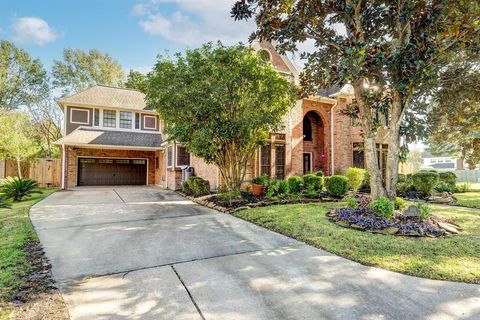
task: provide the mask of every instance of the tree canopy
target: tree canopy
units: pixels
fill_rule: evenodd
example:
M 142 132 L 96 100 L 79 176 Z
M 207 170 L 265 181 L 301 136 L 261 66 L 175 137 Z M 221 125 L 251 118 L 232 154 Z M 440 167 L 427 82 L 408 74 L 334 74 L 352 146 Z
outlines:
M 109 54 L 103 53 L 94 49 L 87 52 L 77 49 L 64 49 L 63 60 L 55 60 L 52 69 L 52 83 L 54 87 L 61 88 L 64 95 L 83 90 L 93 85 L 98 85 L 123 86 L 125 79 L 125 75 L 122 66 L 113 58 Z
M 259 60 L 253 50 L 242 45 L 227 47 L 218 42 L 216 46 L 210 43 L 194 50 L 187 50 L 185 55 L 177 54 L 172 58 L 160 57 L 149 77 L 146 100 L 148 104 L 157 109 L 165 123 L 165 130 L 169 140 L 178 142 L 185 146 L 190 153 L 218 166 L 226 187 L 231 190 L 238 190 L 245 177 L 247 164 L 252 158 L 258 147 L 267 141 L 270 133 L 278 130 L 281 126 L 282 119 L 294 102 L 294 87 L 269 64 Z
M 147 75 L 135 70 L 130 70 L 127 76 L 127 80 L 125 83 L 125 87 L 133 89 L 136 89 L 143 92 L 146 90 L 147 82 Z
M 252 34 L 251 39 L 275 40 L 280 51 L 297 51 L 298 45 L 307 40 L 315 42 L 315 51 L 301 54 L 306 60 L 305 70 L 301 76 L 302 88 L 306 94 L 315 93 L 318 88 L 341 85 L 350 82 L 355 89 L 355 101 L 349 108 L 352 115 L 359 118 L 364 136 L 365 156 L 373 197 L 388 195 L 391 199 L 395 196 L 398 177 L 398 165 L 401 154 L 400 142 L 402 125 L 415 97 L 424 94 L 422 84 L 434 82 L 437 70 L 444 66 L 444 60 L 449 52 L 466 48 L 478 51 L 480 42 L 479 2 L 465 0 L 415 1 L 339 0 L 335 1 L 283 0 L 278 1 L 260 0 L 238 0 L 232 9 L 232 16 L 236 19 L 247 19 L 255 16 L 257 31 Z M 379 112 L 389 117 L 388 132 L 388 153 L 386 175 L 382 178 L 378 164 L 375 147 L 379 125 L 376 116 Z
M 0 111 L 9 111 L 14 110 L 23 105 L 29 105 L 38 101 L 48 92 L 48 81 L 47 74 L 42 64 L 39 59 L 32 59 L 29 54 L 25 51 L 16 47 L 12 43 L 2 40 L 0 42 Z

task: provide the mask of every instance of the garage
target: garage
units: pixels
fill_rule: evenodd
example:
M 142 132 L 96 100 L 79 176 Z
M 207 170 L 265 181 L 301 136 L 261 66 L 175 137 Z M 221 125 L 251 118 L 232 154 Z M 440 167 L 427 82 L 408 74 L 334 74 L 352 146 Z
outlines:
M 78 158 L 78 186 L 100 186 L 123 185 L 147 185 L 147 159 L 124 159 L 102 158 Z

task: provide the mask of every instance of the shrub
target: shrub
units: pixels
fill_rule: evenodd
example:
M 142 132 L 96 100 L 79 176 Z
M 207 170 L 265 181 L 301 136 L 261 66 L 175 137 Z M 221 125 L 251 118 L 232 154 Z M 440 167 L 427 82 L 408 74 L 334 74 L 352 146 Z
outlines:
M 2 189 L 3 196 L 8 199 L 13 199 L 13 201 L 20 201 L 31 196 L 31 194 L 36 193 L 42 193 L 34 188 L 38 187 L 37 186 L 37 182 L 33 180 L 29 179 L 25 179 L 17 177 L 9 177 L 3 180 L 1 187 Z
M 382 218 L 391 219 L 393 218 L 394 206 L 390 200 L 388 198 L 384 197 L 380 197 L 370 203 L 370 208 L 371 208 L 375 211 L 376 215 Z
M 328 178 L 327 190 L 331 196 L 337 197 L 341 197 L 345 195 L 348 191 L 349 185 L 349 180 L 347 177 L 339 175 L 335 175 Z
M 440 181 L 443 181 L 450 185 L 451 185 L 455 186 L 457 177 L 456 177 L 455 173 L 451 172 L 441 172 L 440 171 L 439 176 Z
M 396 197 L 394 201 L 394 206 L 395 210 L 402 210 L 406 208 L 407 206 L 407 205 L 404 199 L 400 198 L 401 197 Z
M 215 196 L 216 199 L 222 201 L 230 201 L 236 199 L 241 199 L 242 197 L 242 196 L 241 192 L 237 191 L 232 191 L 234 192 L 224 192 L 220 193 Z
M 289 195 L 289 185 L 288 181 L 284 180 L 275 180 L 270 182 L 267 188 L 266 195 L 267 197 L 272 198 L 283 198 Z
M 210 184 L 208 180 L 203 179 L 199 177 L 189 177 L 185 182 L 183 186 L 183 188 L 184 192 L 195 197 L 206 195 L 210 193 Z
M 432 171 L 421 170 L 413 175 L 413 184 L 416 190 L 421 196 L 426 197 L 432 195 L 434 188 L 438 183 L 439 179 L 439 175 L 436 171 Z
M 346 176 L 349 180 L 352 191 L 357 192 L 358 190 L 361 186 L 365 178 L 365 174 L 366 170 L 359 168 L 349 167 L 346 172 Z
M 440 192 L 451 192 L 451 193 L 455 192 L 455 187 L 453 187 L 444 181 L 439 181 L 435 187 L 434 188 L 435 191 Z
M 11 205 L 5 201 L 7 201 L 8 200 L 4 197 L 0 197 L 0 208 L 11 208 Z
M 355 196 L 353 195 L 347 195 L 344 200 L 346 201 L 348 207 L 353 209 L 357 209 L 359 206 L 359 204 Z
M 324 177 L 322 176 L 324 176 L 324 172 L 321 170 L 320 170 L 316 172 L 315 175 L 320 176 Z
M 464 193 L 469 191 L 471 187 L 471 184 L 467 183 L 463 183 L 456 186 L 455 191 L 457 193 Z
M 270 179 L 269 176 L 264 174 L 264 175 L 259 176 L 252 179 L 251 182 L 254 184 L 263 185 L 261 186 L 266 186 L 269 182 Z
M 419 216 L 420 220 L 426 220 L 432 216 L 432 211 L 431 207 L 427 204 L 420 202 L 415 205 L 418 207 L 419 211 Z
M 398 183 L 402 183 L 406 182 L 407 177 L 406 176 L 405 174 L 398 174 Z
M 323 188 L 324 180 L 322 176 L 318 176 L 313 174 L 307 174 L 303 176 L 304 186 L 305 189 L 317 192 L 321 192 Z
M 303 184 L 304 182 L 303 178 L 299 176 L 292 176 L 288 178 L 289 189 L 290 193 L 294 194 L 298 194 L 301 193 Z

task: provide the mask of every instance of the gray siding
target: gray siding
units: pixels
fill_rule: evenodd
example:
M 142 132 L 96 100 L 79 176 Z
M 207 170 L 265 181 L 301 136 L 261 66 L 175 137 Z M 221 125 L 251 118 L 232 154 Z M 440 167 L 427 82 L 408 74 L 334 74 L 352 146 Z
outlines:
M 65 115 L 66 121 L 66 134 L 68 134 L 77 128 L 81 126 L 89 126 L 91 127 L 93 123 L 93 108 L 67 106 Z M 87 110 L 88 112 L 88 118 L 84 118 L 84 113 L 81 112 L 83 111 L 74 111 L 77 110 Z M 72 123 L 72 121 L 75 122 L 87 122 L 84 124 L 76 123 Z M 71 115 L 73 115 L 73 119 L 70 119 Z M 73 114 L 72 113 L 72 109 L 74 109 Z M 88 120 L 86 121 L 83 120 Z

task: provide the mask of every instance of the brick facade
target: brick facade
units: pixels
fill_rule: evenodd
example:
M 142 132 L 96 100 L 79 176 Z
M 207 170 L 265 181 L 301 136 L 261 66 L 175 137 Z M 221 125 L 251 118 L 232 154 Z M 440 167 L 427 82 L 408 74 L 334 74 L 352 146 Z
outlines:
M 78 164 L 78 158 L 81 157 L 104 158 L 126 158 L 147 159 L 147 176 L 148 184 L 151 185 L 155 184 L 155 152 L 153 151 L 120 150 L 108 149 L 99 149 L 77 148 L 69 146 L 70 147 L 66 147 L 66 156 L 65 189 L 77 186 Z

